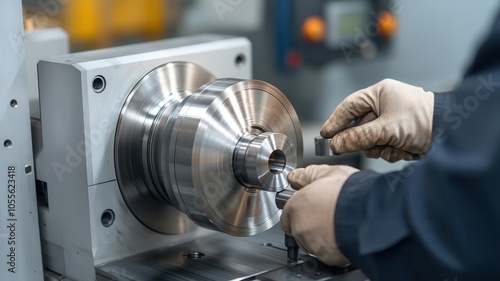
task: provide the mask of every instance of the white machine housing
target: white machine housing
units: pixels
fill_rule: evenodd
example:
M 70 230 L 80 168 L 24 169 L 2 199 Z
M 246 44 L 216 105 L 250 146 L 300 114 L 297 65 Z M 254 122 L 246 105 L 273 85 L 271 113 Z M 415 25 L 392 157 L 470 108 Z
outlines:
M 66 55 L 42 61 L 38 63 L 41 121 L 33 125 L 37 180 L 46 202 L 39 204 L 39 212 L 44 265 L 51 270 L 75 280 L 96 280 L 96 266 L 151 250 L 192 240 L 210 232 L 199 228 L 184 234 L 172 235 L 161 234 L 151 230 L 139 222 L 129 210 L 121 195 L 115 174 L 114 159 L 114 146 L 115 130 L 121 109 L 129 93 L 139 80 L 153 69 L 165 63 L 180 61 L 194 63 L 208 70 L 216 77 L 251 78 L 251 47 L 248 39 L 214 35 L 202 35 Z M 98 75 L 104 79 L 104 89 L 100 93 L 99 85 L 92 85 Z M 115 220 L 109 227 L 104 226 L 101 220 Z M 192 224 L 185 218 L 186 224 Z
M 43 271 L 38 230 L 38 220 L 35 187 L 35 178 L 29 116 L 28 79 L 26 72 L 25 36 L 23 26 L 21 1 L 4 1 L 0 10 L 0 172 L 0 280 L 18 281 L 39 280 L 43 279 Z

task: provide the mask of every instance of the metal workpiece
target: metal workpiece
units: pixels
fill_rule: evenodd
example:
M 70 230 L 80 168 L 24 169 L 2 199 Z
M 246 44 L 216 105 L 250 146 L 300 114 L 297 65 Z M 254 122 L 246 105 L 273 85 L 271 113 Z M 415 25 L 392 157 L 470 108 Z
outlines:
M 318 156 L 330 156 L 339 155 L 332 151 L 330 144 L 332 140 L 331 138 L 325 138 L 318 136 L 317 138 L 316 136 L 314 140 L 315 144 L 315 155 Z
M 258 135 L 250 134 L 244 137 L 238 142 L 235 152 L 235 174 L 242 184 L 246 186 L 272 192 L 278 192 L 284 189 L 288 186 L 287 175 L 297 164 L 296 150 L 294 144 L 286 135 L 278 133 L 270 133 L 266 132 Z
M 207 71 L 191 63 L 169 63 L 155 69 L 145 76 L 130 93 L 120 115 L 115 138 L 115 163 L 119 185 L 127 204 L 136 217 L 147 226 L 161 233 L 179 233 L 189 230 L 186 223 L 174 223 L 169 219 L 177 217 L 171 206 L 185 214 L 193 221 L 203 227 L 221 231 L 238 236 L 249 236 L 267 230 L 279 221 L 280 213 L 274 202 L 274 192 L 283 190 L 287 185 L 286 177 L 302 158 L 302 137 L 298 118 L 291 104 L 279 90 L 267 83 L 253 80 L 227 79 L 212 80 L 212 75 Z
M 179 211 L 169 204 L 169 198 L 164 188 L 160 188 L 160 182 L 170 184 L 168 180 L 163 180 L 164 172 L 157 169 L 148 169 L 152 167 L 156 167 L 158 163 L 168 158 L 168 148 L 156 143 L 158 139 L 165 137 L 157 125 L 166 123 L 169 116 L 184 98 L 196 91 L 200 86 L 214 78 L 212 74 L 195 64 L 176 62 L 164 65 L 153 70 L 143 77 L 130 93 L 121 112 L 115 135 L 115 152 L 116 172 L 122 194 L 128 206 L 135 216 L 144 224 L 150 228 L 162 233 L 174 234 L 189 231 L 194 226 L 180 216 Z
M 294 237 L 289 235 L 285 234 L 285 245 L 287 249 L 287 255 L 288 259 L 295 261 L 299 260 L 299 246 Z
M 295 194 L 296 190 L 286 189 L 276 194 L 275 201 L 276 205 L 279 209 L 283 209 L 285 205 L 292 195 Z
M 299 260 L 299 246 L 296 241 L 292 236 L 285 234 L 284 238 L 287 251 L 287 255 L 288 259 L 295 261 Z M 279 209 L 283 209 L 288 200 L 294 195 L 296 191 L 290 189 L 286 189 L 276 194 L 275 201 L 276 205 Z
M 248 133 L 269 132 L 286 135 L 295 148 L 295 164 L 302 159 L 302 139 L 299 121 L 293 108 L 282 92 L 271 85 L 262 81 L 233 79 L 219 79 L 204 85 L 194 94 L 185 99 L 176 119 L 171 139 L 177 142 L 170 144 L 171 159 L 170 172 L 173 184 L 173 193 L 177 202 L 181 204 L 188 216 L 201 225 L 209 224 L 213 228 L 236 236 L 249 236 L 267 230 L 279 221 L 280 213 L 274 203 L 274 193 L 263 191 L 257 188 L 249 188 L 240 182 L 235 174 L 234 156 L 240 139 Z M 289 168 L 272 176 L 286 178 Z

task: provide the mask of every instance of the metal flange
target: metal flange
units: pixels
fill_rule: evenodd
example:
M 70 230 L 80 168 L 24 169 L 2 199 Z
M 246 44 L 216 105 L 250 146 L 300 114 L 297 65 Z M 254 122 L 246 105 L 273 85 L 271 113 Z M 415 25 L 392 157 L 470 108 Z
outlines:
M 287 187 L 286 175 L 302 160 L 302 135 L 297 115 L 284 94 L 268 83 L 254 80 L 228 79 L 213 80 L 211 74 L 196 65 L 188 63 L 174 63 L 159 67 L 143 78 L 131 93 L 122 111 L 117 129 L 115 144 L 115 162 L 120 189 L 130 209 L 139 220 L 156 231 L 167 233 L 181 229 L 161 212 L 173 206 L 201 226 L 239 236 L 249 236 L 267 230 L 279 221 L 280 212 L 274 202 L 275 193 Z M 205 80 L 211 81 L 202 85 L 198 85 Z

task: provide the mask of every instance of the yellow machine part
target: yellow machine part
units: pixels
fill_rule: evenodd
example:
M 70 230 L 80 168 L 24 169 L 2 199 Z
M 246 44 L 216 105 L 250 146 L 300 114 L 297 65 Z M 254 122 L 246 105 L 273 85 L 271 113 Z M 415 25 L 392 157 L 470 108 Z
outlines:
M 166 18 L 167 12 L 167 0 L 73 0 L 66 3 L 63 9 L 62 26 L 69 34 L 72 45 L 81 45 L 89 47 L 106 47 L 116 44 L 116 40 L 122 40 L 128 38 L 140 37 L 146 40 L 152 40 L 165 37 L 167 28 L 167 22 Z

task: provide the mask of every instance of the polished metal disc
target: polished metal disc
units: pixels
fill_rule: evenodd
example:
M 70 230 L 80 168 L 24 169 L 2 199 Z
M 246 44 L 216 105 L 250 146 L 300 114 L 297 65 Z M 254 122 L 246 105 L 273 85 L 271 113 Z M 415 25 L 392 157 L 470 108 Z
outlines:
M 159 232 L 172 234 L 186 232 L 193 228 L 194 224 L 189 220 L 171 204 L 163 186 L 158 181 L 159 176 L 152 175 L 151 162 L 157 161 L 152 146 L 151 135 L 154 135 L 157 124 L 166 122 L 161 117 L 168 117 L 186 97 L 198 90 L 203 84 L 214 79 L 213 75 L 204 69 L 192 63 L 178 62 L 173 62 L 155 68 L 141 79 L 130 93 L 121 112 L 116 130 L 115 141 L 115 168 L 120 189 L 124 199 L 129 208 L 136 218 L 149 228 Z
M 191 63 L 177 62 L 163 65 L 153 70 L 141 79 L 130 93 L 121 112 L 115 135 L 115 164 L 118 182 L 124 199 L 132 213 L 146 226 L 161 233 L 182 233 L 193 228 L 192 221 L 201 226 L 239 236 L 254 235 L 270 228 L 279 221 L 280 212 L 275 204 L 275 194 L 288 186 L 287 175 L 300 163 L 302 155 L 302 138 L 299 121 L 293 107 L 281 92 L 270 84 L 256 80 L 222 79 L 215 80 L 209 72 Z
M 267 230 L 279 221 L 280 213 L 274 202 L 276 191 L 285 187 L 287 174 L 302 160 L 302 136 L 298 118 L 292 106 L 283 94 L 270 84 L 254 80 L 220 79 L 205 84 L 194 94 L 186 98 L 178 108 L 175 121 L 172 127 L 168 166 L 171 177 L 171 188 L 165 191 L 171 201 L 193 220 L 203 226 L 239 236 L 249 236 Z M 247 178 L 255 178 L 246 182 L 239 174 L 238 155 L 256 156 L 255 160 L 247 161 Z M 247 143 L 246 154 L 238 152 L 242 144 Z M 251 142 L 258 145 L 252 154 Z M 250 136 L 261 139 L 245 141 Z M 162 170 L 168 168 L 163 165 Z

